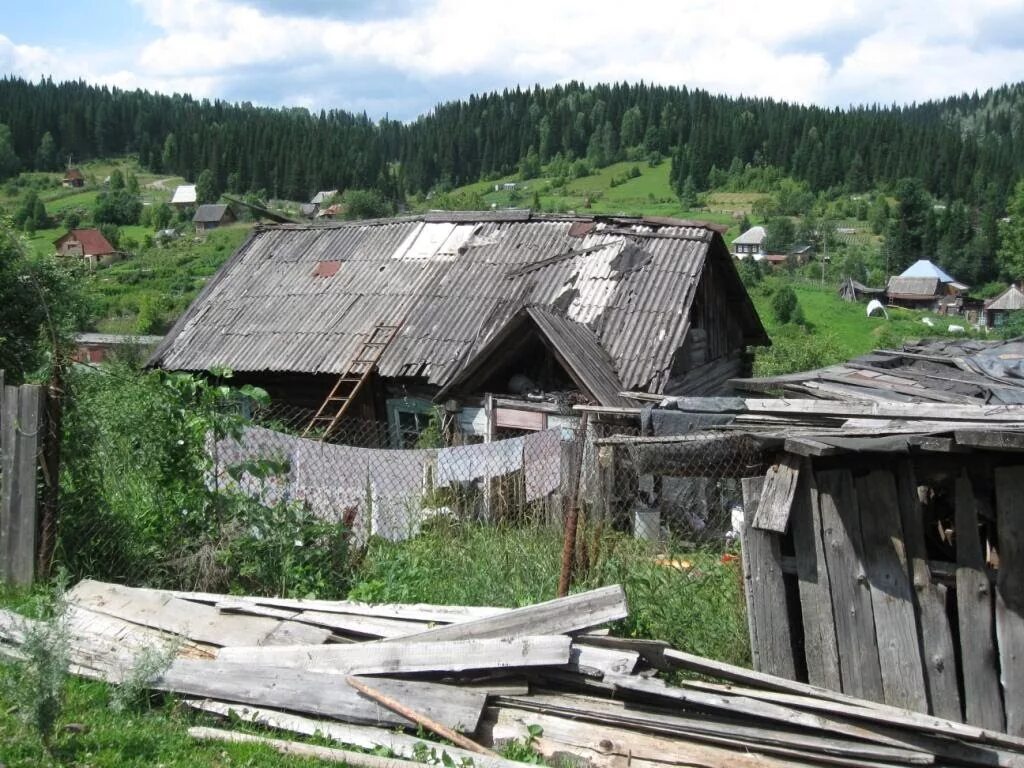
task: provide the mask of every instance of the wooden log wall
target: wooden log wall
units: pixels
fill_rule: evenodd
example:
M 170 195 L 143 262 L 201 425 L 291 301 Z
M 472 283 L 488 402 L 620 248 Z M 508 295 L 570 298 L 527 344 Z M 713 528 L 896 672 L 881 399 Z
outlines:
M 743 561 L 754 668 L 889 705 L 1024 737 L 1024 457 L 1013 452 L 969 454 L 920 454 L 895 458 L 888 454 L 793 459 L 782 455 L 777 466 L 796 468 L 795 493 L 779 495 L 759 479 L 744 481 L 745 521 Z

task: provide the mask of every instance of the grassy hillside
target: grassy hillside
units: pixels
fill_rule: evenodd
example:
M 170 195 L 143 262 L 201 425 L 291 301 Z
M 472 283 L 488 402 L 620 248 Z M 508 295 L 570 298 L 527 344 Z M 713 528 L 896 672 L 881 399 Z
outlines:
M 645 162 L 619 162 L 597 170 L 589 176 L 566 180 L 562 186 L 559 178 L 549 174 L 525 181 L 514 175 L 453 189 L 452 195 L 469 200 L 480 198 L 484 207 L 534 207 L 538 201 L 541 210 L 553 212 L 576 212 L 582 214 L 614 214 L 664 216 L 698 219 L 729 226 L 728 239 L 739 234 L 739 221 L 743 214 L 750 212 L 753 202 L 766 195 L 758 193 L 717 193 L 706 196 L 707 205 L 684 210 L 669 184 L 670 163 L 666 161 L 652 167 Z M 494 190 L 506 183 L 516 183 L 516 190 Z M 420 207 L 431 208 L 431 199 L 426 199 Z
M 866 304 L 841 300 L 832 286 L 821 287 L 812 283 L 781 277 L 771 277 L 750 289 L 753 301 L 773 343 L 772 347 L 757 349 L 755 355 L 755 375 L 772 375 L 812 369 L 845 361 L 878 348 L 896 348 L 905 341 L 931 337 L 972 337 L 980 335 L 974 331 L 952 334 L 947 329 L 950 323 L 963 324 L 961 319 L 942 318 L 932 313 L 887 307 L 888 318 L 866 315 Z M 772 297 L 786 285 L 794 290 L 805 320 L 803 325 L 779 323 L 772 308 Z M 931 328 L 922 321 L 926 316 L 935 322 Z
M 163 333 L 187 307 L 209 279 L 238 247 L 249 232 L 251 224 L 236 224 L 212 231 L 203 241 L 186 235 L 169 245 L 141 249 L 135 257 L 95 271 L 89 278 L 89 288 L 97 303 L 97 330 L 115 333 Z

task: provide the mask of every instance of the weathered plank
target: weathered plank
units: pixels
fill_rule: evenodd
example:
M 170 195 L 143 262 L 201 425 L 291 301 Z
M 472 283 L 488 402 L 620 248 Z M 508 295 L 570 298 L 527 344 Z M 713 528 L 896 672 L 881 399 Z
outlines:
M 475 669 L 492 669 L 567 664 L 570 660 L 571 637 L 563 635 L 553 635 L 429 642 L 357 643 L 340 645 L 221 648 L 217 659 L 222 661 L 343 674 L 375 674 L 433 672 L 456 672 Z
M 807 711 L 792 705 L 798 697 L 785 694 L 773 694 L 757 697 L 729 691 L 729 686 L 706 686 L 714 690 L 701 690 L 706 684 L 698 683 L 675 687 L 666 685 L 663 680 L 609 675 L 606 679 L 621 694 L 632 692 L 677 702 L 688 710 L 707 711 L 726 714 L 743 719 L 752 719 L 789 727 L 800 727 L 867 741 L 878 740 L 877 734 L 856 723 L 850 723 L 822 710 L 852 710 L 867 712 L 872 710 L 830 702 L 813 702 L 819 711 Z M 838 711 L 841 716 L 849 713 Z
M 954 435 L 957 444 L 987 450 L 998 450 L 1018 452 L 1024 450 L 1024 432 L 1018 431 L 992 429 L 990 424 L 987 429 L 957 430 Z
M 871 591 L 871 598 L 885 704 L 923 712 L 929 711 L 920 653 L 920 643 L 905 550 L 896 483 L 892 473 L 884 470 L 877 470 L 857 479 L 856 484 L 865 569 Z
M 635 732 L 630 730 L 586 723 L 575 720 L 532 712 L 528 713 L 507 708 L 489 708 L 483 729 L 492 742 L 499 742 L 507 738 L 529 737 L 528 726 L 540 726 L 541 734 L 534 742 L 539 752 L 551 762 L 590 766 L 596 768 L 654 768 L 665 764 L 709 768 L 777 768 L 794 764 L 759 754 L 756 750 L 747 752 Z
M 756 513 L 752 521 L 753 528 L 782 533 L 786 530 L 800 475 L 800 457 L 789 453 L 783 453 L 779 460 L 769 468 L 765 476 Z
M 970 479 L 964 472 L 956 481 L 955 510 L 955 523 L 957 558 L 956 587 L 964 696 L 965 718 L 968 723 L 992 730 L 1003 730 L 1005 722 L 997 672 L 997 657 L 994 638 L 994 611 L 992 589 L 985 571 L 985 563 L 978 528 L 977 504 Z
M 73 604 L 67 606 L 64 619 L 70 636 L 70 652 L 71 671 L 82 676 L 115 684 L 121 683 L 143 665 L 147 666 L 165 661 L 169 664 L 174 657 L 209 659 L 214 657 L 216 650 L 215 646 L 191 642 L 157 629 L 141 626 Z
M 569 669 L 586 674 L 602 675 L 607 674 L 632 674 L 639 661 L 640 655 L 637 651 L 608 648 L 604 648 L 573 642 L 570 651 Z
M 36 480 L 40 425 L 42 414 L 41 388 L 36 385 L 0 386 L 0 498 L 0 581 L 22 586 L 31 585 L 34 579 L 37 529 L 36 506 Z
M 821 528 L 821 516 L 816 482 L 809 461 L 804 462 L 791 514 L 791 526 L 794 545 L 804 636 L 804 655 L 810 684 L 839 691 L 842 687 L 831 593 Z
M 528 697 L 500 697 L 495 706 L 519 709 L 643 731 L 694 739 L 712 744 L 736 748 L 752 745 L 759 751 L 781 757 L 805 755 L 813 759 L 841 758 L 891 762 L 903 765 L 930 764 L 934 760 L 928 752 L 918 748 L 908 748 L 897 741 L 879 735 L 877 741 L 867 742 L 839 737 L 833 734 L 826 736 L 784 729 L 755 722 L 708 717 L 706 713 L 692 713 L 677 710 L 670 713 L 663 708 L 572 694 L 535 694 Z
M 241 744 L 264 747 L 285 756 L 290 756 L 330 763 L 339 763 L 356 768 L 415 768 L 417 763 L 405 760 L 330 747 L 272 738 L 247 733 L 197 726 L 188 729 L 188 734 L 192 739 L 205 742 L 219 742 L 229 744 Z
M 745 524 L 741 536 L 748 616 L 751 627 L 751 644 L 756 646 L 755 665 L 757 669 L 791 679 L 796 677 L 794 655 L 789 624 L 789 617 L 782 571 L 779 538 L 777 534 L 753 527 L 752 522 L 758 517 L 762 489 L 768 482 L 762 478 L 744 478 L 742 482 Z
M 851 473 L 846 470 L 832 470 L 817 473 L 823 539 L 833 604 L 843 692 L 857 697 L 878 701 L 884 700 L 869 584 L 863 566 L 859 512 Z
M 229 605 L 232 610 L 240 611 L 248 604 L 295 611 L 313 611 L 409 620 L 430 623 L 452 623 L 498 615 L 509 612 L 509 608 L 468 606 L 449 606 L 425 604 L 412 604 L 370 603 L 342 600 L 298 599 L 252 596 L 241 597 L 219 593 L 176 591 L 172 590 L 167 593 L 178 598 L 201 603 Z
M 933 419 L 949 421 L 1005 422 L 1024 422 L 1024 405 L 983 405 L 915 402 L 903 404 L 892 402 L 846 402 L 812 399 L 747 399 L 745 403 L 748 413 L 765 413 L 797 415 L 864 417 L 888 419 L 894 418 Z
M 1007 733 L 1024 737 L 1024 466 L 996 468 L 995 473 L 996 504 L 998 535 L 999 566 L 996 590 L 996 626 Z
M 355 725 L 326 720 L 309 718 L 265 708 L 207 700 L 189 699 L 182 703 L 193 709 L 224 717 L 236 717 L 240 720 L 278 730 L 308 736 L 317 736 L 368 750 L 384 749 L 398 757 L 420 760 L 423 750 L 433 751 L 440 762 L 446 754 L 458 763 L 468 760 L 479 768 L 522 768 L 522 763 L 472 752 L 450 745 L 441 745 L 399 732 L 376 727 Z
M 959 686 L 957 680 L 957 661 L 953 638 L 946 606 L 946 585 L 933 582 L 927 558 L 922 510 L 917 490 L 916 476 L 912 461 L 901 461 L 897 471 L 897 484 L 904 539 L 917 609 L 920 648 L 930 712 L 940 717 L 961 722 L 963 718 Z
M 410 722 L 363 697 L 345 683 L 345 675 L 247 664 L 179 659 L 151 684 L 158 690 L 282 709 L 371 725 L 412 726 Z M 476 727 L 486 699 L 486 693 L 446 685 L 379 678 L 375 684 L 387 693 L 448 727 L 472 732 Z
M 628 612 L 624 591 L 620 585 L 613 585 L 521 608 L 514 609 L 502 614 L 435 628 L 417 634 L 404 636 L 404 640 L 451 640 L 473 638 L 505 637 L 529 634 L 560 634 L 576 632 L 625 618 Z
M 293 617 L 293 621 L 329 628 L 335 631 L 371 638 L 398 638 L 422 632 L 429 626 L 425 623 L 391 618 L 312 611 L 304 611 Z
M 16 515 L 18 508 L 16 457 L 18 441 L 17 423 L 18 419 L 18 410 L 17 387 L 4 386 L 0 388 L 0 581 L 12 583 L 12 562 L 16 559 L 15 548 Z
M 37 484 L 38 462 L 43 405 L 41 386 L 24 384 L 17 388 L 18 402 L 17 444 L 15 458 L 14 494 L 12 498 L 8 570 L 10 583 L 25 586 L 33 584 L 35 576 L 38 520 L 37 515 Z
M 222 614 L 213 606 L 179 599 L 159 590 L 132 588 L 88 580 L 83 580 L 68 592 L 68 601 L 107 615 L 117 617 L 133 623 L 174 633 L 198 642 L 221 646 L 230 645 L 252 646 L 285 642 L 292 644 L 303 642 L 310 644 L 322 644 L 330 635 L 329 631 L 299 624 L 290 625 L 274 619 L 246 615 Z M 285 634 L 281 631 L 286 625 L 291 630 Z

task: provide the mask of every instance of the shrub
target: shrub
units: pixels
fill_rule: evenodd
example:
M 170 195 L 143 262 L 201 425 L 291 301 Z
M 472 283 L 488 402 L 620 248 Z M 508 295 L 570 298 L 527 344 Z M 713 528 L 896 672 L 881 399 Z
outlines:
M 798 325 L 788 325 L 773 334 L 772 347 L 758 348 L 755 358 L 754 375 L 759 377 L 779 375 L 814 369 L 837 363 L 846 359 L 835 337 L 830 334 L 815 334 Z
M 791 322 L 794 313 L 798 306 L 798 299 L 793 289 L 787 285 L 783 285 L 775 291 L 771 301 L 772 312 L 777 321 L 783 324 Z

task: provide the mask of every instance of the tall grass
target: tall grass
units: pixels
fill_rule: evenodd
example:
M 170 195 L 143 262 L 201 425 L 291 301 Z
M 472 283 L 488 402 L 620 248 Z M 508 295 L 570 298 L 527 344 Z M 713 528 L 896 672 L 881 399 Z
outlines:
M 739 562 L 722 547 L 697 551 L 653 546 L 624 534 L 591 530 L 580 535 L 585 551 L 577 565 L 574 592 L 620 582 L 625 587 L 631 616 L 614 627 L 615 634 L 666 640 L 677 648 L 737 664 L 749 664 L 750 656 Z M 516 607 L 554 598 L 556 592 L 562 548 L 562 532 L 557 527 L 507 528 L 444 524 L 402 543 L 372 542 L 355 574 L 350 598 L 378 602 L 415 602 Z

